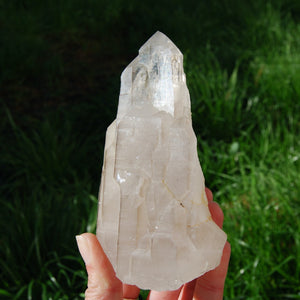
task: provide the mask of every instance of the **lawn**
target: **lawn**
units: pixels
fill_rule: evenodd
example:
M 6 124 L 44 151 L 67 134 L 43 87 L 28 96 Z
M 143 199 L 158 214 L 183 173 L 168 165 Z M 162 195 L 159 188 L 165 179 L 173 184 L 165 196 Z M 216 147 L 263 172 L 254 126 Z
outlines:
M 198 140 L 200 160 L 208 187 L 212 190 L 216 201 L 220 203 L 225 215 L 224 229 L 233 248 L 225 290 L 224 299 L 300 299 L 300 37 L 300 4 L 296 1 L 228 1 L 214 0 L 210 1 L 174 0 L 171 9 L 168 1 L 76 0 L 54 1 L 14 1 L 0 1 L 0 204 L 0 299 L 83 299 L 87 276 L 75 242 L 75 235 L 86 231 L 96 232 L 97 198 L 102 163 L 105 129 L 116 116 L 121 71 L 137 54 L 139 48 L 157 29 L 167 34 L 183 52 L 187 82 L 191 95 L 193 124 Z

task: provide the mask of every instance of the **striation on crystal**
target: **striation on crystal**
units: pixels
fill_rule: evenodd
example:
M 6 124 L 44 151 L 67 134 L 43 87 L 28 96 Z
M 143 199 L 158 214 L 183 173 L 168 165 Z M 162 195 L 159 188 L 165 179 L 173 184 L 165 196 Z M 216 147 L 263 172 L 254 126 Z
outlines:
M 197 141 L 192 126 L 189 92 L 187 88 L 183 66 L 183 55 L 167 36 L 157 31 L 139 50 L 139 55 L 126 67 L 121 76 L 121 86 L 117 116 L 116 120 L 108 127 L 106 135 L 104 161 L 99 196 L 99 204 L 97 230 L 97 236 L 116 273 L 117 277 L 125 283 L 135 285 L 143 289 L 151 289 L 159 291 L 177 289 L 183 284 L 196 278 L 219 265 L 227 235 L 213 222 L 209 211 L 205 190 L 204 178 L 197 154 Z

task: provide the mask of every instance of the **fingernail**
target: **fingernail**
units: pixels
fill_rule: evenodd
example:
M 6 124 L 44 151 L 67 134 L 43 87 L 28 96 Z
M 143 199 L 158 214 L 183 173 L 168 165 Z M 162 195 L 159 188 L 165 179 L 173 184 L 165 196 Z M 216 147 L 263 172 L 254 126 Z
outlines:
M 90 250 L 89 243 L 88 241 L 84 235 L 77 235 L 76 238 L 77 243 L 79 250 L 80 253 L 86 265 L 89 264 L 91 256 Z

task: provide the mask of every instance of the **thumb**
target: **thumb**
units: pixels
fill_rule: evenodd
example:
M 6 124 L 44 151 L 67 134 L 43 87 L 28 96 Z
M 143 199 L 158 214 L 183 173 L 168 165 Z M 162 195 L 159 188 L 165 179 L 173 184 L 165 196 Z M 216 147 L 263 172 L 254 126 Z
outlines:
M 98 299 L 105 300 L 118 300 L 122 299 L 122 284 L 120 280 L 116 278 L 114 270 L 103 250 L 95 235 L 90 233 L 85 233 L 76 237 L 77 243 L 81 255 L 85 263 L 88 275 L 88 287 L 85 293 L 85 300 L 94 300 Z

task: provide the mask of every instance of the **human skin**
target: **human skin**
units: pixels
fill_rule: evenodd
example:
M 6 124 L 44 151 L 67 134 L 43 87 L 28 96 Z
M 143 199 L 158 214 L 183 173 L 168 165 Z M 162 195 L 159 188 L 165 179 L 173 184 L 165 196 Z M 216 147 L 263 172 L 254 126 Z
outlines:
M 85 293 L 85 300 L 112 300 L 137 299 L 140 291 L 138 287 L 130 285 L 124 284 L 116 277 L 114 270 L 95 235 L 90 233 L 84 233 L 76 237 L 79 250 L 85 263 L 88 276 L 88 287 Z M 224 285 L 227 273 L 231 250 L 229 242 L 226 242 L 223 253 L 220 265 L 213 270 L 208 272 L 192 281 L 185 284 L 177 290 L 164 292 L 150 291 L 148 300 L 219 300 L 223 299 L 223 295 Z M 206 193 L 208 201 L 208 205 L 212 218 L 217 225 L 222 229 L 224 217 L 223 213 L 219 205 L 213 201 L 213 193 L 206 187 Z

